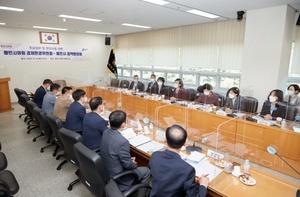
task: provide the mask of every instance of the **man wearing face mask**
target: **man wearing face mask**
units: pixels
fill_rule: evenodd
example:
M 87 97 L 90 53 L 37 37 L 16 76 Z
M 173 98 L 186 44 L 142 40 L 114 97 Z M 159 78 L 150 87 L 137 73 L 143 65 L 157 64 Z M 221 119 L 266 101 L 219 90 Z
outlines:
M 156 81 L 156 76 L 155 74 L 151 74 L 151 79 L 150 79 L 151 81 L 148 85 L 147 90 L 146 88 L 146 92 L 151 94 L 154 93 L 156 94 L 158 90 L 157 91 L 158 85 Z
M 38 88 L 37 89 L 35 92 L 34 97 L 34 101 L 40 109 L 42 107 L 43 99 L 45 95 L 48 92 L 46 91 L 50 91 L 50 86 L 52 83 L 53 82 L 49 79 L 45 79 L 43 82 L 43 85 L 42 85 Z
M 144 91 L 144 85 L 143 83 L 139 81 L 139 79 L 138 75 L 134 75 L 134 79 L 130 84 L 128 88 L 129 90 L 133 90 L 138 91 L 136 90 L 143 91 Z
M 108 122 L 101 117 L 100 114 L 103 111 L 104 107 L 103 102 L 101 97 L 95 97 L 90 100 L 89 104 L 92 111 L 92 112 L 85 114 L 83 121 L 83 133 L 82 131 L 83 142 L 86 146 L 92 150 L 98 149 L 100 146 L 100 144 L 102 137 L 103 132 L 107 129 L 108 129 Z
M 194 103 L 211 104 L 209 105 L 219 106 L 219 97 L 215 94 L 212 92 L 213 87 L 209 84 L 207 83 L 202 86 L 203 88 L 203 93 L 199 94 L 201 95 L 194 101 Z
M 74 101 L 70 106 L 67 113 L 66 117 L 65 128 L 74 131 L 82 131 L 83 126 L 82 125 L 83 119 L 86 113 L 86 109 L 84 106 L 88 99 L 87 98 L 86 93 L 85 91 L 81 89 L 76 89 L 72 94 Z
M 286 113 L 286 109 L 284 105 L 279 102 L 282 102 L 283 100 L 283 93 L 281 90 L 275 89 L 270 92 L 266 101 L 264 102 L 260 115 L 264 117 L 264 119 L 269 120 L 274 120 L 278 117 L 285 118 Z
M 53 111 L 53 109 L 55 104 L 56 98 L 59 94 L 60 85 L 56 83 L 52 83 L 50 87 L 50 92 L 47 93 L 44 97 L 42 105 L 42 110 L 46 112 L 46 114 L 52 113 Z
M 73 101 L 72 94 L 72 89 L 73 88 L 65 86 L 67 87 L 63 87 L 62 91 L 62 95 L 57 98 L 54 106 L 53 113 L 56 117 L 60 118 L 64 123 L 66 119 L 66 115 L 68 110 L 70 106 Z
M 288 95 L 285 96 L 284 101 L 288 103 L 289 106 L 292 106 L 297 108 L 297 114 L 295 118 L 295 120 L 300 121 L 300 97 L 298 97 L 299 92 L 300 90 L 299 86 L 296 84 L 292 84 L 290 85 L 289 85 L 287 89 L 288 91 Z

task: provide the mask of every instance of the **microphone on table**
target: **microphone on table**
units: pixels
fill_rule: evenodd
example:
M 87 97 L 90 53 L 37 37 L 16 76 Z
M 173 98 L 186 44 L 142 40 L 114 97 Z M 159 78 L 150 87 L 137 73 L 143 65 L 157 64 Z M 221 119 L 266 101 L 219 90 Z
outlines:
M 98 80 L 95 82 L 94 82 L 92 86 L 94 87 L 98 87 L 96 85 L 96 83 L 103 81 L 101 80 L 102 79 Z
M 276 149 L 274 147 L 270 146 L 268 146 L 267 149 L 268 153 L 275 155 L 274 154 L 276 155 L 283 161 L 291 168 L 299 175 L 300 175 L 300 173 L 293 167 L 285 160 L 278 154 L 277 153 Z M 296 193 L 296 197 L 300 197 L 300 189 L 298 189 Z
M 197 141 L 194 141 L 192 146 L 187 146 L 186 149 L 187 152 L 190 153 L 194 151 L 200 152 L 201 153 L 202 152 L 202 148 L 198 146 L 195 146 L 195 142 Z

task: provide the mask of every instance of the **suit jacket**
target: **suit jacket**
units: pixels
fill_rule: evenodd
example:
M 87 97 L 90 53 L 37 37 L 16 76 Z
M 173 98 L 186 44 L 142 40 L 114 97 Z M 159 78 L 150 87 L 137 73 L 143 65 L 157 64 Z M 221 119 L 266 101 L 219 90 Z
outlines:
M 242 105 L 243 97 L 241 96 L 237 96 L 234 100 L 234 101 L 228 97 L 227 97 L 225 105 L 225 107 L 229 108 L 234 111 L 242 110 Z
M 181 159 L 180 155 L 174 152 L 167 150 L 161 151 L 154 152 L 151 156 L 149 163 L 150 170 L 152 177 L 152 188 L 150 196 L 151 197 L 204 197 L 206 196 L 207 190 L 205 186 L 199 185 L 195 182 L 195 169 L 188 163 Z
M 55 96 L 52 92 L 48 92 L 44 97 L 42 105 L 42 111 L 43 109 L 46 113 L 47 114 L 52 113 L 53 111 L 56 99 L 56 94 Z
M 158 85 L 156 81 L 148 83 L 148 86 L 146 90 L 147 93 L 152 93 L 157 94 L 158 92 Z
M 139 89 L 139 91 L 143 92 L 144 90 L 144 84 L 142 82 L 138 81 L 137 84 L 137 88 L 135 89 Z M 128 89 L 131 90 L 132 90 L 134 86 L 134 82 L 133 80 L 130 84 Z
M 68 98 L 67 98 L 64 96 L 60 96 L 56 99 L 53 111 L 53 114 L 59 118 L 63 121 L 67 120 L 66 119 L 67 112 L 69 108 L 72 103 L 72 101 Z
M 107 129 L 108 122 L 101 117 L 97 112 L 92 112 L 85 114 L 83 121 L 83 129 L 82 136 L 84 144 L 89 148 L 93 150 L 99 148 L 100 146 L 101 141 L 103 133 Z
M 177 101 L 178 100 L 187 100 L 187 94 L 185 89 L 184 88 L 180 88 L 178 92 L 178 94 L 176 97 L 176 90 L 175 88 L 173 89 L 172 90 L 169 97 L 175 97 Z
M 40 87 L 36 89 L 34 96 L 34 101 L 40 109 L 41 108 L 42 108 L 43 99 L 46 93 L 46 91 L 44 87 L 42 86 L 40 86 Z
M 271 115 L 273 120 L 274 120 L 278 117 L 284 118 L 285 120 L 286 112 L 286 105 L 285 107 L 282 103 L 278 103 L 275 105 L 277 109 L 272 111 L 271 113 L 271 105 L 270 101 L 266 100 L 264 103 L 260 114 L 263 115 L 269 114 Z
M 157 94 L 163 95 L 162 94 L 166 96 L 168 96 L 168 92 L 167 94 L 165 89 L 166 87 L 163 83 L 159 89 L 159 86 L 157 86 Z
M 214 104 L 212 105 L 217 106 L 221 105 L 219 103 L 219 99 L 218 95 L 217 95 L 212 92 L 211 94 L 207 96 L 203 93 L 201 93 L 199 97 L 194 101 L 197 102 L 204 104 Z
M 85 108 L 82 104 L 77 101 L 74 101 L 70 106 L 68 110 L 66 118 L 65 127 L 66 128 L 73 131 L 82 130 L 83 127 L 82 126 L 83 119 L 86 113 L 86 109 Z
M 108 129 L 104 131 L 101 141 L 100 152 L 101 157 L 103 160 L 106 168 L 110 177 L 120 173 L 126 170 L 133 170 L 138 173 L 139 177 L 142 176 L 137 169 L 137 165 L 132 162 L 130 152 L 130 145 L 127 139 L 123 137 L 119 131 L 115 129 Z M 121 191 L 123 191 L 127 189 L 131 186 L 133 181 L 132 177 L 124 177 L 116 181 Z

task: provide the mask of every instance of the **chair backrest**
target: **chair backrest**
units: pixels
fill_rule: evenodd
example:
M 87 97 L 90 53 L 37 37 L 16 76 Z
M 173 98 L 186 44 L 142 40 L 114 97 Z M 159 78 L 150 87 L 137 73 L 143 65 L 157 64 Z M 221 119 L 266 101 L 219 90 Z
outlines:
M 241 111 L 252 113 L 256 113 L 257 112 L 258 104 L 258 99 L 257 99 L 253 97 L 247 96 L 243 96 L 243 98 L 241 102 Z
M 80 142 L 79 142 L 74 145 L 74 151 L 79 163 L 79 171 L 78 176 L 81 181 L 92 193 L 98 197 L 105 197 L 104 187 L 108 181 L 109 178 L 107 174 L 105 173 L 106 171 L 101 158 L 100 155 L 93 151 L 88 148 Z
M 32 111 L 31 112 L 27 103 L 27 101 L 29 101 L 30 100 L 27 94 L 22 94 L 21 96 L 22 102 L 25 108 L 26 114 L 32 119 L 33 118 Z
M 59 129 L 63 127 L 63 123 L 60 118 L 59 118 L 52 114 L 47 114 L 47 120 L 51 128 L 52 132 L 52 138 L 56 144 L 62 148 L 64 147 L 62 142 L 59 136 L 58 131 Z
M 74 150 L 73 146 L 78 142 L 82 142 L 82 136 L 79 134 L 75 132 L 62 127 L 58 131 L 59 136 L 63 144 L 65 152 L 64 153 L 65 158 L 73 164 L 78 167 L 79 167 L 79 164 L 76 156 Z
M 34 113 L 36 118 L 39 123 L 40 128 L 48 138 L 51 138 L 52 136 L 52 131 L 50 126 L 47 120 L 47 118 L 46 114 L 43 110 L 38 107 L 35 107 L 33 110 Z
M 220 107 L 224 107 L 225 105 L 225 96 L 222 95 L 218 93 L 214 92 L 219 98 L 219 105 Z
M 66 86 L 66 81 L 64 80 L 54 80 L 53 83 L 55 83 L 59 84 L 61 89 Z
M 285 119 L 287 120 L 294 121 L 295 119 L 296 113 L 297 115 L 298 110 L 296 106 L 288 105 L 288 103 L 286 102 L 279 102 L 278 104 L 282 106 L 286 109 L 286 114 Z
M 37 104 L 31 100 L 28 100 L 27 102 L 27 106 L 32 115 L 33 119 L 36 120 L 37 120 L 37 116 L 36 118 L 35 115 L 33 111 L 34 107 L 37 107 Z M 39 124 L 38 120 L 37 123 L 38 124 Z
M 129 81 L 127 80 L 121 80 L 119 86 L 121 88 L 128 88 L 129 86 Z
M 110 82 L 110 86 L 113 87 L 119 87 L 119 79 L 112 78 Z
M 18 88 L 14 88 L 14 91 L 18 99 L 18 103 L 22 106 L 25 107 L 22 100 L 21 95 L 20 89 Z
M 196 90 L 190 88 L 186 88 L 188 89 L 184 89 L 186 90 L 187 98 L 188 101 L 195 101 L 197 92 Z
M 172 91 L 173 91 L 174 87 L 170 86 L 165 86 L 162 91 L 166 98 L 169 98 Z

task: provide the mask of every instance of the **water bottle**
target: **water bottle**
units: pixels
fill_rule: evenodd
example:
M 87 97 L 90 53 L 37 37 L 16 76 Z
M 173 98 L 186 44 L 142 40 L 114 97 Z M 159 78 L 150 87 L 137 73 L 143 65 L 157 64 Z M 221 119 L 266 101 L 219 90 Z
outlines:
M 244 170 L 244 174 L 249 174 L 250 164 L 249 160 L 247 158 L 244 162 L 243 168 Z
M 281 124 L 281 128 L 284 129 L 288 128 L 287 127 L 286 124 L 286 120 L 284 119 L 283 119 Z

